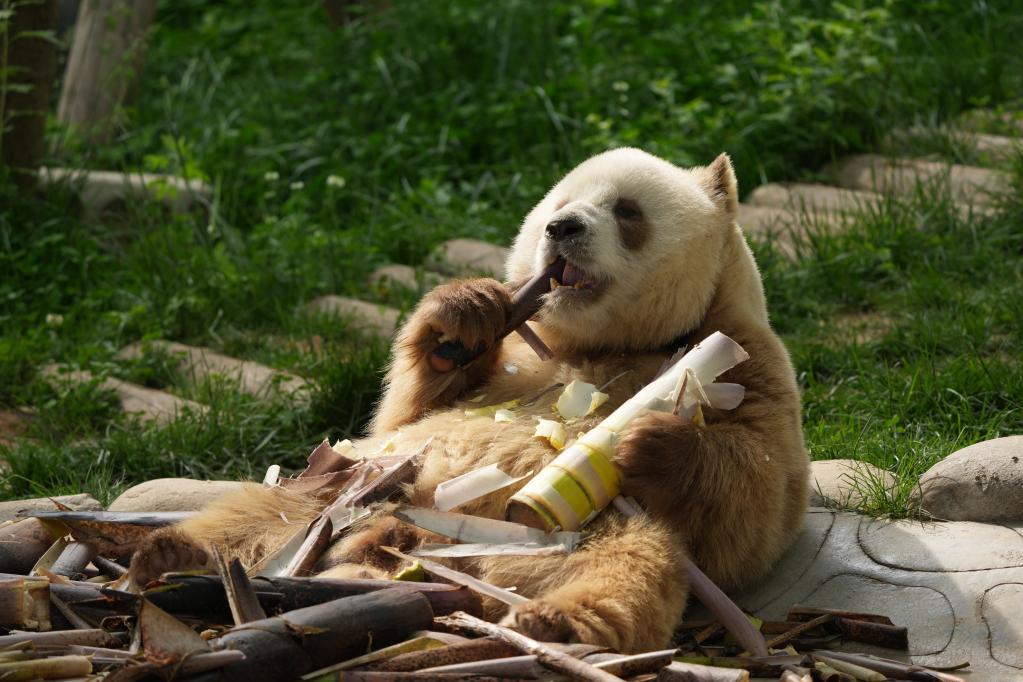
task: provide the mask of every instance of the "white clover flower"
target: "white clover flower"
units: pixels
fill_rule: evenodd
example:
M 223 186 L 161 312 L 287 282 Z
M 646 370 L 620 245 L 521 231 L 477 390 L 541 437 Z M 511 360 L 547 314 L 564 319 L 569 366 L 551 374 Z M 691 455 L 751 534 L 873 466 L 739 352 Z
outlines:
M 58 327 L 62 325 L 64 321 L 63 315 L 50 313 L 46 315 L 45 320 L 46 325 L 52 327 Z
M 304 188 L 304 182 L 300 181 L 295 181 L 290 184 L 290 189 L 294 191 L 300 190 Z
M 264 174 L 264 180 L 270 182 L 279 180 L 279 174 L 275 171 L 269 171 Z
M 326 181 L 326 185 L 331 188 L 340 189 L 346 187 L 346 179 L 342 176 L 334 175 L 332 174 L 327 177 Z
M 618 80 L 620 81 L 615 81 L 612 85 L 613 90 L 617 92 L 623 93 L 629 91 L 629 85 L 627 82 Z

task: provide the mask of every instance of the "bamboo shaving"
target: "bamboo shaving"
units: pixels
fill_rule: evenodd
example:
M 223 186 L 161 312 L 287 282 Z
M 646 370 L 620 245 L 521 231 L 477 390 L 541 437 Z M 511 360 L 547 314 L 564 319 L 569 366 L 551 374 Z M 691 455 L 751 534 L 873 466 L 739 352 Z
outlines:
M 563 424 L 554 420 L 540 419 L 536 427 L 533 437 L 546 440 L 552 447 L 559 451 L 565 447 L 567 435 Z
M 392 555 L 410 562 L 418 561 L 427 571 L 457 584 L 463 585 L 479 593 L 511 606 L 528 603 L 529 599 L 508 590 L 489 584 L 471 576 L 425 558 L 415 558 L 405 554 L 393 547 L 381 547 L 380 549 Z
M 449 511 L 461 505 L 507 487 L 531 475 L 532 471 L 517 477 L 513 477 L 500 470 L 497 464 L 491 464 L 443 482 L 436 487 L 434 498 L 434 507 L 441 511 Z
M 503 544 L 487 543 L 443 544 L 439 543 L 432 543 L 423 545 L 409 552 L 414 557 L 438 557 L 457 558 L 487 556 L 549 556 L 569 553 L 568 549 L 562 544 L 547 545 L 532 543 L 507 543 Z
M 568 384 L 555 404 L 555 410 L 564 420 L 569 421 L 581 418 L 592 413 L 609 399 L 609 395 L 598 391 L 596 385 L 574 380 Z

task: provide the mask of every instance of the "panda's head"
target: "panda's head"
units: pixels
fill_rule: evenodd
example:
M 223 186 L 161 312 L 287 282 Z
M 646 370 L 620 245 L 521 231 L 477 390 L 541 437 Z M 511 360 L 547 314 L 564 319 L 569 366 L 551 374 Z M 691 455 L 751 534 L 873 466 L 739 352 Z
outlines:
M 716 286 L 726 236 L 735 221 L 737 206 L 736 180 L 728 155 L 722 154 L 711 165 L 686 170 L 638 149 L 620 148 L 592 157 L 567 174 L 526 217 L 506 266 L 509 280 L 525 279 L 539 272 L 559 257 L 567 261 L 558 285 L 546 296 L 538 318 L 542 326 L 555 331 L 560 341 L 578 349 L 641 350 L 660 347 L 694 328 L 704 316 Z

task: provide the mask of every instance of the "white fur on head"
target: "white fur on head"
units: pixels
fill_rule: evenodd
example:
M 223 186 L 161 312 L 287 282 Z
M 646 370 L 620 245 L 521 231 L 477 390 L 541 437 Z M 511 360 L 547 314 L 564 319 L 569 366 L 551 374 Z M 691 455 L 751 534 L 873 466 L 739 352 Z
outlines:
M 607 283 L 600 295 L 592 298 L 549 295 L 539 318 L 542 326 L 555 332 L 558 343 L 575 349 L 640 350 L 660 347 L 696 327 L 704 316 L 715 290 L 722 259 L 721 252 L 737 211 L 736 178 L 727 154 L 720 155 L 710 166 L 685 170 L 636 148 L 619 148 L 592 157 L 567 174 L 526 217 L 505 267 L 510 280 L 528 278 L 551 263 L 559 252 L 594 277 Z M 626 248 L 613 210 L 620 199 L 635 201 L 642 213 L 646 236 L 639 248 Z M 549 222 L 571 216 L 585 227 L 583 234 L 574 241 L 570 255 L 544 233 Z

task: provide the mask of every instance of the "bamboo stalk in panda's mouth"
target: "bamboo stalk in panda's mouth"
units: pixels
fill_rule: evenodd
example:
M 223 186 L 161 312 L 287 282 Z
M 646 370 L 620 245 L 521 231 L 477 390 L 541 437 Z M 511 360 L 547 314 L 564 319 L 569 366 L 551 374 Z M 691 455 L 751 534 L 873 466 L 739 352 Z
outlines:
M 507 324 L 497 338 L 499 340 L 512 333 L 517 331 L 528 345 L 545 361 L 554 356 L 543 342 L 525 323 L 542 307 L 542 297 L 551 291 L 551 279 L 561 281 L 567 261 L 559 257 L 524 285 L 512 297 L 512 305 Z M 454 363 L 449 368 L 462 367 L 486 352 L 487 345 L 468 350 L 460 341 L 454 340 L 441 343 L 431 353 L 442 362 L 436 362 L 431 359 L 431 365 L 440 371 L 445 371 L 442 367 L 448 367 L 448 363 Z

